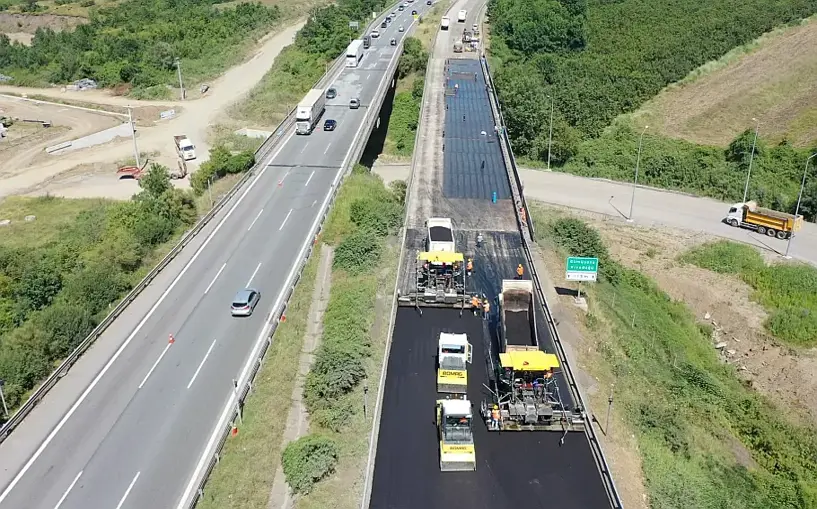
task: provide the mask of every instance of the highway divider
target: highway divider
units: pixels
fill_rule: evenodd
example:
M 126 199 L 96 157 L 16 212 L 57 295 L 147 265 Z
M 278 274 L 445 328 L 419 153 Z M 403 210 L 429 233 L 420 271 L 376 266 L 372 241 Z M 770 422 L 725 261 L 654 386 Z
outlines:
M 424 109 L 424 102 L 421 106 L 415 137 L 414 149 L 406 189 L 404 217 L 400 241 L 401 251 L 398 261 L 398 269 L 396 274 L 391 312 L 388 328 L 388 333 L 379 382 L 369 446 L 363 493 L 360 509 L 367 509 L 370 503 L 372 487 L 371 483 L 374 471 L 374 462 L 376 455 L 383 401 L 385 396 L 385 385 L 387 370 L 396 318 L 400 278 L 406 251 L 405 247 L 410 216 L 409 199 L 414 178 L 414 168 L 417 162 L 419 152 L 418 147 L 423 129 Z M 436 35 L 430 44 L 427 68 L 433 58 L 437 40 Z M 428 97 L 429 90 L 433 84 L 430 79 L 424 79 L 423 97 Z M 448 17 L 457 0 L 448 0 L 450 5 L 443 15 Z
M 223 208 L 257 172 L 265 164 L 268 157 L 294 125 L 295 109 L 294 107 L 273 132 L 255 152 L 256 164 L 214 205 L 212 209 L 195 224 L 170 251 L 118 304 L 100 323 L 51 374 L 32 394 L 29 398 L 0 428 L 0 443 L 2 443 L 81 357 L 105 331 L 156 277 L 159 273 L 167 267 L 175 258 Z M 345 67 L 345 55 L 341 55 L 332 64 L 328 72 L 315 83 L 312 88 L 319 88 L 327 85 Z
M 550 307 L 536 271 L 531 246 L 533 239 L 533 228 L 527 204 L 524 197 L 522 185 L 502 116 L 498 97 L 495 90 L 487 61 L 483 52 L 480 58 L 488 90 L 492 111 L 496 124 L 502 131 L 500 138 L 500 147 L 503 153 L 514 200 L 517 206 L 515 207 L 518 225 L 522 234 L 522 243 L 532 280 L 543 308 L 550 331 L 567 381 L 574 399 L 580 408 L 586 423 L 585 431 L 594 458 L 612 506 L 615 509 L 624 509 L 605 456 L 587 409 L 586 401 L 571 369 L 569 360 L 551 312 Z
M 187 491 L 183 495 L 176 509 L 193 509 L 204 494 L 204 490 L 207 480 L 220 459 L 220 454 L 229 436 L 237 429 L 236 423 L 240 418 L 244 403 L 251 391 L 254 380 L 263 363 L 264 358 L 274 338 L 274 334 L 286 313 L 288 302 L 317 243 L 322 229 L 342 184 L 360 158 L 379 116 L 379 108 L 367 108 L 363 123 L 360 127 L 354 143 L 341 166 L 341 170 L 332 185 L 313 224 L 298 258 L 292 268 L 280 304 L 275 305 L 267 319 L 268 328 L 261 336 L 261 341 L 255 346 L 238 378 L 234 380 L 235 391 L 228 402 L 224 413 L 216 424 L 214 433 L 217 439 L 207 446 L 202 457 L 204 464 L 200 471 L 195 472 Z M 404 45 L 401 40 L 378 88 L 374 98 L 385 96 L 385 90 L 389 81 L 385 78 L 393 78 Z M 328 85 L 345 66 L 345 52 L 334 63 L 330 72 L 326 74 L 315 88 Z M 400 2 L 387 5 L 382 13 L 366 26 L 364 33 L 377 26 L 382 20 L 384 15 Z

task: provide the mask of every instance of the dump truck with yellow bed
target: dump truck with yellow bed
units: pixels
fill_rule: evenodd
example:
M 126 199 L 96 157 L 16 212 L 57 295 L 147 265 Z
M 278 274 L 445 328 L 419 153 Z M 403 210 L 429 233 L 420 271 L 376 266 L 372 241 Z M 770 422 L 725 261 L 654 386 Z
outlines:
M 790 214 L 769 209 L 758 207 L 756 202 L 751 201 L 744 203 L 737 203 L 731 206 L 724 222 L 734 227 L 740 227 L 757 231 L 760 234 L 784 240 L 789 238 L 802 227 L 803 216 Z

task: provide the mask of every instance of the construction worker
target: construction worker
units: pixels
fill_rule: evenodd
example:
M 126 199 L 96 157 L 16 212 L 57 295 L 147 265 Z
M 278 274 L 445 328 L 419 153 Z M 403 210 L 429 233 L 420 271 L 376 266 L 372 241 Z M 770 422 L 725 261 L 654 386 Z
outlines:
M 472 297 L 471 302 L 474 314 L 476 316 L 478 311 L 480 308 L 480 302 L 479 298 L 475 295 L 473 296 Z
M 516 271 L 517 273 L 517 279 L 522 279 L 524 274 L 524 269 L 522 264 L 519 264 Z
M 483 303 L 483 309 L 484 313 L 483 317 L 486 321 L 487 320 L 489 319 L 490 309 L 490 301 L 486 298 Z
M 473 269 L 473 261 L 470 257 L 467 262 L 466 268 L 467 274 L 470 277 L 472 273 Z
M 494 404 L 491 413 L 491 430 L 499 430 L 500 413 L 498 405 Z
M 483 234 L 482 233 L 478 233 L 476 240 L 476 243 L 478 248 L 482 247 L 482 244 L 484 240 Z

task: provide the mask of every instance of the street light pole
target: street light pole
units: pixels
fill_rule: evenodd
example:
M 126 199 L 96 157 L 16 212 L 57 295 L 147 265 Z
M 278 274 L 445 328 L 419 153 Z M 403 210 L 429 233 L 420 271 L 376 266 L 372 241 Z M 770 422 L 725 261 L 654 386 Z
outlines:
M 637 158 L 635 170 L 635 174 L 632 192 L 630 208 L 629 214 L 626 222 L 632 222 L 633 209 L 634 203 L 635 193 L 637 185 L 639 172 L 640 160 L 642 149 L 643 138 L 648 126 L 645 125 L 640 136 L 639 141 L 637 154 Z
M 133 146 L 134 150 L 135 163 L 137 168 L 141 167 L 140 162 L 139 153 L 135 133 L 135 128 L 134 123 L 132 117 L 132 109 L 128 104 L 127 108 L 128 112 L 129 123 L 132 133 Z
M 179 83 L 180 89 L 180 100 L 184 100 L 185 99 L 184 88 L 182 80 L 182 76 L 180 66 L 180 59 L 176 58 L 175 62 L 177 69 Z
M 809 164 L 812 159 L 817 156 L 817 152 L 810 155 L 807 159 L 802 180 L 797 203 L 794 215 L 796 220 L 800 207 L 806 179 Z M 793 228 L 789 237 L 785 253 L 783 257 L 787 259 L 791 258 L 789 254 L 791 245 L 794 235 L 794 231 Z
M 4 412 L 4 418 L 8 418 L 9 414 L 6 402 L 4 396 L 3 392 L 4 380 L 0 379 L 0 400 L 2 403 L 3 408 Z
M 751 151 L 750 159 L 745 186 L 743 198 L 743 203 L 746 203 L 750 178 L 755 151 L 758 135 L 760 122 L 756 118 L 752 118 L 753 121 L 756 122 L 756 126 L 753 143 Z
M 548 147 L 547 166 L 547 170 L 550 171 L 551 169 L 551 150 L 552 140 L 553 126 L 554 104 L 554 97 L 548 96 L 551 100 L 551 108 L 550 117 L 549 134 Z

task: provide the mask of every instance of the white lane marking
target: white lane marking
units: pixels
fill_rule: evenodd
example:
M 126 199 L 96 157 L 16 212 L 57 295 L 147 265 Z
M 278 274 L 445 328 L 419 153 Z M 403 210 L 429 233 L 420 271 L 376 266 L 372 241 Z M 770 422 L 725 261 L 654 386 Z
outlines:
M 300 152 L 302 155 L 308 146 L 308 143 L 307 145 L 304 145 L 304 146 Z
M 259 263 L 252 274 L 250 278 L 245 286 L 247 288 L 249 288 L 251 283 L 261 266 L 261 263 Z
M 222 272 L 226 266 L 226 261 L 221 267 L 217 273 L 209 284 L 204 293 L 205 294 L 207 294 L 215 282 Z
M 31 467 L 78 408 L 126 348 L 188 270 L 232 214 L 258 182 L 269 166 L 265 165 L 252 182 L 200 247 L 173 281 L 107 363 L 51 432 L 23 467 L 0 495 L 0 503 L 5 500 L 19 481 Z M 294 134 L 291 132 L 269 160 L 274 160 Z
M 369 73 L 366 77 L 366 80 L 368 80 L 371 76 Z
M 219 418 L 214 426 L 207 444 L 204 449 L 185 489 L 177 505 L 177 509 L 187 509 L 187 501 L 195 489 L 200 475 L 211 455 L 213 449 L 223 430 L 222 424 L 227 418 L 230 412 L 234 410 L 237 396 L 235 391 L 230 391 L 230 395 Z M 256 358 L 263 339 L 269 332 L 272 318 L 278 310 L 286 291 L 293 280 L 300 261 L 305 256 L 308 245 L 313 241 L 312 234 L 305 239 L 300 251 L 275 302 L 265 320 L 265 324 L 256 340 L 256 346 L 250 353 L 238 378 L 239 383 L 243 382 L 247 376 L 250 369 L 255 364 L 249 360 Z M 327 206 L 335 189 L 344 173 L 344 169 L 348 163 L 355 145 L 351 145 L 322 203 L 321 211 Z M 315 231 L 321 219 L 321 214 L 317 214 L 311 226 L 307 231 L 311 233 Z M 362 121 L 353 139 L 358 138 L 365 125 Z M 381 87 L 386 75 L 381 80 Z
M 282 223 L 280 227 L 279 226 L 279 231 L 282 230 L 290 216 L 293 210 L 294 209 L 290 209 L 288 213 Z
M 81 475 L 82 475 L 83 471 L 80 471 L 66 490 L 61 497 L 56 505 L 54 509 L 59 509 L 67 497 L 69 493 L 77 482 Z
M 250 231 L 263 212 L 264 209 L 262 208 L 252 222 L 248 228 L 247 231 Z
M 138 479 L 140 475 L 140 472 L 137 472 L 121 499 L 116 507 L 116 509 L 121 509 L 127 497 Z
M 187 389 L 191 389 L 190 388 L 194 382 L 216 343 L 216 340 L 214 340 L 208 349 L 206 353 L 187 386 Z
M 314 207 L 317 202 L 317 200 L 314 200 L 312 205 L 310 206 L 313 207 Z
M 309 183 L 314 175 L 315 171 L 316 170 L 313 170 L 307 180 L 304 187 L 308 186 Z
M 166 346 L 151 368 L 146 375 L 138 387 L 138 390 L 142 388 L 161 360 L 166 353 L 169 349 L 173 343 L 167 342 Z
M 327 153 L 331 145 L 331 143 L 329 143 L 329 145 L 328 143 L 325 149 L 324 152 L 325 155 Z

